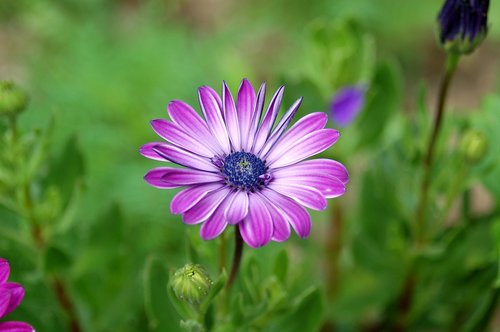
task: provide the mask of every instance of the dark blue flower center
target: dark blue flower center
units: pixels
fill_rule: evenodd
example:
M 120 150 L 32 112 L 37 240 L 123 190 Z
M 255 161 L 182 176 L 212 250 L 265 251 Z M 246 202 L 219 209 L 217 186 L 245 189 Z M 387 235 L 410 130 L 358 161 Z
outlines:
M 267 169 L 264 162 L 261 159 L 250 153 L 244 152 L 233 152 L 225 158 L 223 167 L 220 169 L 229 185 L 241 189 L 253 191 L 259 188 L 264 182 L 264 180 L 258 176 L 265 174 Z

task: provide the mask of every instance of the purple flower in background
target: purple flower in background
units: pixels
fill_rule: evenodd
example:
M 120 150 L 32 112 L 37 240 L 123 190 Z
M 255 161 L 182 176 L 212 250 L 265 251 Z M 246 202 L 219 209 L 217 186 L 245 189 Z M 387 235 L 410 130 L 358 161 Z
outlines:
M 364 106 L 364 101 L 365 97 L 366 87 L 362 86 L 349 86 L 339 89 L 334 96 L 330 107 L 332 119 L 335 123 L 342 127 L 346 127 L 353 121 Z
M 16 308 L 22 300 L 24 296 L 24 290 L 22 286 L 13 282 L 7 282 L 10 272 L 10 267 L 8 261 L 0 257 L 0 319 L 2 319 Z M 11 321 L 9 322 L 0 322 L 0 332 L 31 332 L 35 330 L 28 324 L 23 322 Z
M 489 0 L 446 0 L 438 16 L 440 31 L 440 41 L 446 48 L 459 53 L 470 53 L 485 37 L 488 29 L 487 22 L 487 17 L 489 6 Z
M 257 95 L 248 80 L 243 80 L 235 102 L 227 86 L 223 82 L 221 98 L 212 88 L 206 86 L 199 88 L 199 100 L 205 120 L 200 117 L 192 107 L 182 101 L 174 100 L 167 106 L 171 121 L 158 119 L 151 122 L 154 131 L 167 142 L 149 143 L 141 147 L 140 154 L 152 159 L 176 163 L 187 168 L 160 167 L 153 169 L 145 175 L 145 180 L 152 186 L 167 189 L 179 187 L 186 187 L 173 198 L 170 208 L 172 213 L 182 214 L 185 224 L 202 224 L 200 231 L 201 237 L 206 240 L 212 239 L 221 234 L 228 225 L 238 225 L 242 238 L 250 247 L 260 247 L 272 240 L 281 242 L 288 239 L 292 228 L 301 237 L 309 236 L 312 221 L 305 207 L 321 211 L 327 207 L 326 199 L 343 195 L 349 172 L 339 162 L 327 159 L 303 160 L 327 149 L 339 139 L 338 131 L 324 128 L 327 121 L 327 115 L 323 113 L 312 113 L 302 118 L 287 130 L 289 124 L 300 106 L 302 99 L 297 100 L 278 122 L 277 118 L 285 87 L 278 88 L 264 113 L 265 84 L 262 85 Z

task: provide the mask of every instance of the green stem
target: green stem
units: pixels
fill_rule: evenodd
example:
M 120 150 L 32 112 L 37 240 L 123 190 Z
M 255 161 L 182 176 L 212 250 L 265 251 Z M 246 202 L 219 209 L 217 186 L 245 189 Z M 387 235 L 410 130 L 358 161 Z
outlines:
M 239 227 L 240 226 L 236 225 L 234 233 L 235 235 L 235 241 L 234 252 L 231 270 L 228 279 L 226 286 L 226 289 L 230 289 L 237 275 L 241 261 L 243 250 L 243 240 L 240 233 Z
M 415 237 L 417 245 L 421 245 L 426 241 L 427 231 L 427 223 L 426 216 L 428 205 L 429 188 L 431 180 L 431 172 L 434 159 L 434 153 L 437 140 L 441 131 L 444 114 L 445 106 L 450 84 L 456 69 L 458 63 L 459 55 L 449 54 L 447 60 L 444 77 L 441 82 L 438 98 L 436 114 L 430 139 L 428 143 L 423 163 L 423 178 L 421 184 L 418 205 L 417 204 L 415 227 Z

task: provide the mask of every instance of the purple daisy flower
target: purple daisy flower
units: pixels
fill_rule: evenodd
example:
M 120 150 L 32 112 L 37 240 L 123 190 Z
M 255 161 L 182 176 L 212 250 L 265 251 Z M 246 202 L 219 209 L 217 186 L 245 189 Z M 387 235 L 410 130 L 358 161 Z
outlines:
M 10 272 L 10 267 L 8 261 L 0 257 L 0 319 L 2 319 L 16 308 L 22 300 L 25 294 L 22 286 L 13 282 L 7 282 Z M 15 321 L 11 321 L 9 322 L 0 322 L 0 332 L 31 332 L 35 330 L 27 323 Z
M 331 103 L 330 108 L 333 121 L 341 127 L 346 127 L 355 119 L 363 107 L 365 98 L 366 87 L 357 85 L 359 86 L 349 86 L 342 88 L 336 92 Z
M 245 79 L 239 88 L 236 103 L 225 82 L 222 87 L 222 98 L 210 87 L 204 86 L 199 89 L 199 101 L 206 121 L 201 118 L 192 107 L 182 101 L 174 100 L 168 106 L 168 113 L 172 121 L 157 119 L 151 122 L 154 131 L 167 142 L 146 143 L 140 150 L 141 154 L 152 159 L 176 163 L 187 168 L 160 167 L 149 170 L 144 179 L 152 186 L 164 189 L 186 187 L 173 198 L 170 207 L 172 214 L 182 214 L 185 224 L 202 224 L 200 231 L 201 237 L 206 240 L 212 239 L 221 234 L 228 225 L 238 225 L 243 240 L 251 247 L 260 247 L 272 240 L 280 242 L 288 239 L 292 228 L 301 237 L 309 236 L 311 226 L 311 219 L 305 207 L 316 210 L 324 210 L 327 205 L 326 199 L 343 195 L 349 177 L 346 168 L 337 161 L 326 159 L 304 160 L 325 150 L 335 143 L 339 137 L 338 131 L 324 128 L 328 118 L 325 113 L 313 113 L 304 117 L 287 130 L 289 124 L 300 106 L 302 98 L 296 101 L 278 122 L 277 118 L 285 87 L 278 88 L 264 114 L 265 84 L 261 86 L 257 95 L 249 81 Z

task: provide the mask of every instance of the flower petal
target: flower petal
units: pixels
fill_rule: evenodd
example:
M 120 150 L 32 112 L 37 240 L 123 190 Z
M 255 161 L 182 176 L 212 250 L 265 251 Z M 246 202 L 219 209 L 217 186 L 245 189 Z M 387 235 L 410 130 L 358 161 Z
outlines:
M 151 124 L 155 132 L 161 137 L 171 143 L 175 145 L 202 156 L 209 157 L 213 157 L 214 153 L 207 147 L 199 142 L 187 133 L 174 123 L 162 119 L 151 120 Z
M 241 148 L 248 152 L 248 134 L 250 130 L 250 126 L 252 121 L 252 117 L 255 109 L 256 97 L 255 91 L 250 83 L 247 79 L 244 79 L 241 84 L 238 91 L 237 100 L 237 107 L 238 119 L 240 127 L 241 137 Z
M 312 225 L 310 216 L 306 209 L 302 206 L 291 199 L 276 192 L 272 190 L 265 190 L 261 193 L 266 196 L 273 204 L 276 207 L 283 213 L 287 220 L 291 225 L 296 233 L 302 238 L 307 237 L 310 233 L 311 227 Z
M 277 242 L 281 242 L 285 241 L 289 238 L 291 233 L 290 226 L 285 213 L 284 213 L 265 197 L 265 195 L 261 195 L 263 196 L 263 200 L 266 204 L 266 206 L 272 217 L 273 225 L 273 231 L 272 240 Z
M 191 208 L 195 205 L 204 197 L 211 192 L 221 188 L 225 185 L 221 183 L 209 183 L 201 185 L 191 186 L 183 190 L 176 194 L 172 200 L 170 205 L 170 209 L 171 213 L 176 214 L 181 214 L 185 212 Z
M 10 290 L 1 286 L 0 287 L 0 318 L 4 317 L 5 316 L 11 300 L 11 294 Z
M 218 182 L 223 180 L 222 176 L 217 173 L 213 173 L 190 169 L 184 169 L 165 167 L 159 167 L 151 170 L 145 175 L 144 179 L 151 185 L 158 188 L 167 189 L 183 186 L 199 184 L 211 182 Z
M 265 204 L 259 196 L 254 194 L 249 196 L 249 211 L 247 217 L 239 223 L 239 227 L 240 233 L 243 239 L 250 247 L 257 248 L 266 245 L 271 240 L 273 233 L 273 225 L 271 216 Z
M 248 193 L 245 191 L 238 191 L 233 193 L 224 213 L 226 219 L 228 223 L 233 224 L 237 223 L 246 217 L 248 213 L 249 203 Z
M 210 193 L 204 197 L 195 205 L 190 209 L 183 214 L 183 222 L 187 224 L 196 224 L 202 222 L 206 220 L 210 217 L 225 198 L 229 195 L 230 191 L 226 187 L 221 189 Z
M 280 108 L 283 94 L 284 92 L 284 86 L 281 86 L 277 91 L 271 100 L 265 115 L 259 128 L 255 139 L 253 151 L 258 153 L 262 148 L 270 134 Z
M 166 144 L 160 144 L 162 145 L 157 145 L 152 148 L 157 154 L 165 159 L 178 164 L 184 166 L 195 169 L 209 171 L 217 171 L 217 168 L 208 158 L 199 156 L 182 149 L 175 146 L 170 145 Z
M 25 293 L 23 288 L 20 284 L 12 282 L 8 282 L 0 286 L 0 293 L 5 292 L 9 292 L 10 294 L 10 298 L 9 303 L 7 307 L 3 312 L 3 316 L 7 315 L 15 309 L 21 302 L 24 297 Z
M 298 110 L 302 102 L 302 98 L 299 98 L 287 111 L 278 123 L 262 149 L 260 152 L 256 151 L 256 153 L 262 156 L 266 155 L 280 138 L 290 122 L 293 118 Z
M 277 183 L 273 181 L 269 184 L 269 188 L 278 192 L 293 199 L 299 203 L 309 208 L 316 210 L 324 210 L 327 206 L 327 202 L 323 194 L 318 190 L 312 187 L 302 185 L 294 184 L 287 184 Z
M 223 151 L 219 144 L 212 135 L 206 123 L 190 105 L 178 100 L 175 100 L 168 104 L 168 113 L 173 122 L 175 123 L 187 133 L 201 143 L 208 146 L 212 151 L 214 155 L 222 155 Z
M 245 151 L 253 151 L 254 142 L 259 125 L 260 119 L 265 101 L 266 85 L 267 84 L 263 83 L 260 88 L 258 92 L 254 111 L 253 111 L 251 123 L 248 132 L 245 132 L 247 140 L 246 141 L 246 147 L 244 146 Z
M 327 114 L 318 112 L 316 113 L 312 113 L 302 118 L 287 131 L 274 145 L 267 156 L 264 157 L 268 163 L 271 163 L 280 157 L 288 151 L 307 135 L 313 132 L 324 128 L 328 120 Z
M 212 215 L 203 223 L 200 229 L 200 236 L 205 240 L 211 240 L 215 238 L 221 234 L 224 230 L 228 224 L 224 216 L 224 212 L 226 208 L 229 199 L 229 195 L 227 198 L 222 201 L 222 202 Z
M 8 279 L 10 272 L 10 268 L 9 264 L 7 260 L 3 258 L 0 258 L 0 285 L 5 283 Z
M 147 143 L 140 147 L 140 151 L 139 149 L 140 154 L 147 158 L 155 160 L 164 161 L 168 161 L 153 150 L 153 147 L 166 144 L 167 143 L 161 142 L 149 142 L 151 143 Z
M 210 130 L 217 140 L 225 153 L 229 154 L 231 150 L 228 134 L 226 128 L 223 117 L 221 107 L 222 107 L 220 98 L 218 94 L 211 88 L 207 86 L 202 86 L 198 91 L 201 108 L 207 122 L 208 126 Z
M 306 160 L 293 165 L 287 166 L 273 171 L 273 175 L 277 174 L 281 176 L 297 176 L 301 175 L 308 176 L 311 174 L 315 174 L 319 173 L 336 177 L 346 185 L 349 181 L 349 175 L 347 170 L 344 165 L 337 161 L 328 159 L 314 159 L 310 160 Z
M 230 91 L 225 82 L 223 82 L 222 93 L 222 98 L 224 114 L 226 125 L 233 150 L 237 151 L 241 150 L 241 146 L 240 129 L 238 121 L 238 117 L 235 103 L 232 95 Z
M 34 328 L 30 325 L 26 323 L 17 321 L 12 321 L 8 322 L 1 322 L 0 325 L 0 331 L 3 332 L 35 332 Z
M 343 127 L 348 126 L 357 116 L 363 107 L 366 88 L 363 86 L 349 86 L 343 88 L 336 92 L 331 104 L 330 108 L 331 110 L 332 120 L 340 126 Z
M 269 157 L 275 160 L 272 161 L 268 161 L 268 165 L 276 168 L 290 165 L 316 154 L 320 153 L 328 148 L 336 142 L 340 136 L 339 132 L 333 129 L 323 129 L 310 133 L 299 140 L 285 152 L 278 149 L 273 150 Z M 279 151 L 281 151 L 282 155 L 278 156 Z

